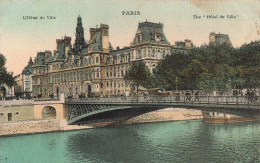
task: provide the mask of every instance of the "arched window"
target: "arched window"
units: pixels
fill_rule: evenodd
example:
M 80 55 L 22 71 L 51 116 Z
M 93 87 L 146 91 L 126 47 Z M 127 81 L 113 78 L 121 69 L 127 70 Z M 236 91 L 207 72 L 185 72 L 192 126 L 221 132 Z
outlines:
M 96 57 L 96 63 L 99 63 L 99 57 Z
M 152 72 L 155 73 L 155 69 L 156 65 L 154 64 L 153 63 Z
M 155 50 L 152 50 L 152 57 L 156 56 L 155 55 Z
M 163 58 L 165 58 L 165 51 L 163 51 Z
M 139 58 L 143 57 L 141 55 L 141 50 L 138 50 L 138 58 Z

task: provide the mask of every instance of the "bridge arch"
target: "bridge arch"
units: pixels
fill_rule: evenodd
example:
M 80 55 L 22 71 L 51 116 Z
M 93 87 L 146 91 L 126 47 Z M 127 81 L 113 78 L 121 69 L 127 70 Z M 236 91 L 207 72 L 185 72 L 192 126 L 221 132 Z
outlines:
M 49 106 L 45 106 L 42 111 L 42 118 L 45 119 L 55 119 L 57 114 L 56 111 L 57 110 L 53 107 Z

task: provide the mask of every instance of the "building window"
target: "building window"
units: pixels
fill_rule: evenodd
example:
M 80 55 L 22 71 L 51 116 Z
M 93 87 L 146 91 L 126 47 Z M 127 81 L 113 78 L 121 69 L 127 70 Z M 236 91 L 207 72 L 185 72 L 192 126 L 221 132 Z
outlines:
M 163 51 L 163 58 L 165 58 L 165 51 Z
M 138 58 L 139 58 L 143 57 L 141 55 L 141 50 L 138 50 Z
M 155 64 L 153 64 L 152 72 L 155 73 Z
M 156 56 L 155 55 L 155 50 L 152 50 L 152 57 Z
M 161 35 L 160 34 L 156 34 L 156 40 L 157 42 L 161 41 Z
M 137 42 L 140 43 L 141 41 L 141 35 L 138 35 L 138 39 Z
M 99 63 L 99 57 L 96 57 L 96 63 Z

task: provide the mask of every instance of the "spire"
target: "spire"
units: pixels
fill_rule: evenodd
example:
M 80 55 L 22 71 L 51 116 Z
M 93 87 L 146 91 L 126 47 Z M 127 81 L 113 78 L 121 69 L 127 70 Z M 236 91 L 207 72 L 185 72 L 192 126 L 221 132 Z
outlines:
M 73 46 L 73 50 L 74 52 L 78 52 L 82 50 L 85 46 L 86 48 L 86 45 L 84 37 L 84 29 L 82 25 L 82 17 L 81 19 L 80 14 L 77 19 L 77 23 L 76 32 L 75 36 L 76 36 L 75 42 Z
M 30 57 L 29 63 L 32 64 L 33 64 L 32 57 Z

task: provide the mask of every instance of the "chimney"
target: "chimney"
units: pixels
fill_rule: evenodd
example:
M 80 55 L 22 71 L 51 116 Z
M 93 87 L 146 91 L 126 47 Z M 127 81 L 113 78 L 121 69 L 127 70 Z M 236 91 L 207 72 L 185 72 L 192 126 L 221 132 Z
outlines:
M 100 26 L 102 34 L 102 45 L 103 47 L 102 46 L 103 52 L 109 53 L 109 26 L 105 24 L 100 24 Z
M 71 37 L 64 36 L 65 45 L 66 47 L 71 46 Z

